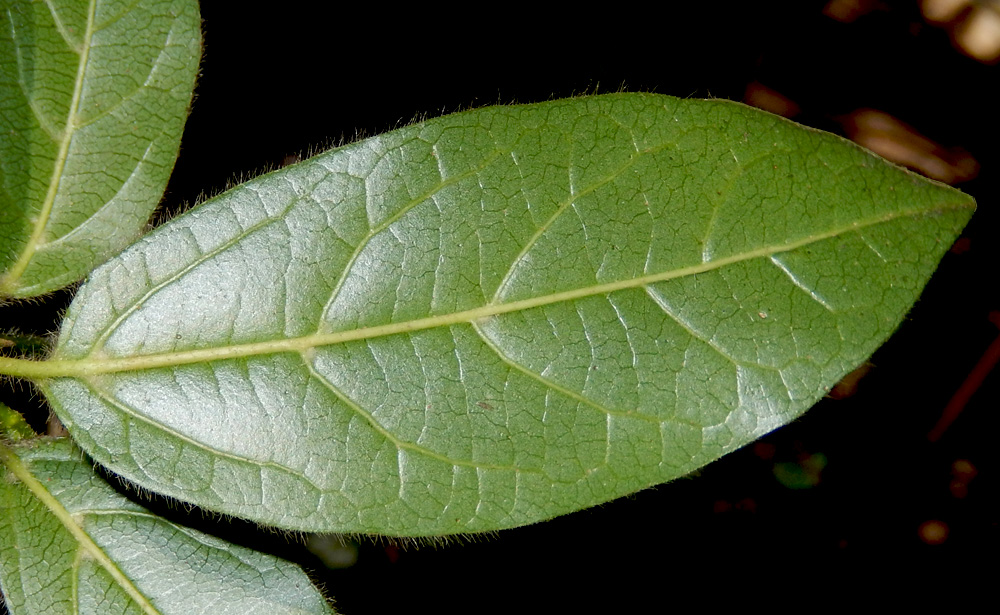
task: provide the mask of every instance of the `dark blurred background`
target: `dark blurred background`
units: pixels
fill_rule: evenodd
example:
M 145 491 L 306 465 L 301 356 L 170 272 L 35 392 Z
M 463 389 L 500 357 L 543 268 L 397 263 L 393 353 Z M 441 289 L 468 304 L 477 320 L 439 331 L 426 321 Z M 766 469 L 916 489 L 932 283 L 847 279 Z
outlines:
M 164 207 L 171 214 L 292 157 L 404 125 L 419 118 L 498 103 L 529 103 L 585 93 L 623 90 L 742 100 L 849 137 L 926 174 L 956 185 L 978 199 L 978 212 L 899 331 L 871 360 L 858 380 L 840 387 L 800 420 L 686 478 L 591 510 L 491 536 L 415 545 L 389 539 L 299 540 L 226 521 L 213 532 L 303 563 L 346 615 L 422 607 L 441 612 L 560 609 L 594 612 L 605 599 L 616 608 L 669 608 L 679 597 L 721 607 L 798 588 L 821 600 L 855 586 L 851 576 L 874 582 L 891 572 L 934 580 L 912 586 L 916 596 L 967 592 L 985 569 L 976 556 L 992 557 L 998 546 L 996 435 L 1000 376 L 990 363 L 1000 352 L 997 216 L 1000 118 L 996 84 L 1000 81 L 1000 2 L 881 0 L 661 3 L 656 11 L 615 4 L 588 9 L 576 6 L 543 16 L 538 5 L 492 3 L 455 9 L 422 4 L 408 13 L 376 5 L 346 10 L 336 2 L 276 2 L 267 11 L 233 10 L 233 3 L 202 0 L 205 52 L 196 98 Z M 53 317 L 39 329 L 51 331 L 68 292 L 48 306 Z M 750 583 L 753 594 L 719 591 Z M 187 521 L 212 529 L 197 512 Z M 154 504 L 180 520 L 178 508 Z M 7 307 L 3 318 L 21 318 Z

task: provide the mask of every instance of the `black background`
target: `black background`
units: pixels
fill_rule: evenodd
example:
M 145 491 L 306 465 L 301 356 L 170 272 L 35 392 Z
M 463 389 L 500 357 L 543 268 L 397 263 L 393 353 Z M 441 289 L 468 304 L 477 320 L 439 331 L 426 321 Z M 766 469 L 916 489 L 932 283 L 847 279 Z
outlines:
M 947 30 L 925 24 L 914 1 L 882 2 L 878 9 L 846 25 L 823 15 L 820 1 L 708 3 L 680 8 L 666 2 L 655 14 L 622 5 L 544 15 L 539 5 L 468 5 L 458 11 L 423 4 L 408 14 L 376 5 L 346 12 L 337 2 L 272 3 L 267 12 L 233 11 L 233 3 L 204 0 L 202 4 L 205 47 L 202 72 L 176 170 L 163 203 L 167 215 L 282 162 L 283 158 L 392 129 L 418 118 L 497 103 L 527 103 L 584 93 L 624 90 L 741 100 L 749 83 L 757 81 L 793 99 L 803 109 L 796 121 L 837 133 L 836 118 L 862 107 L 878 108 L 905 121 L 944 146 L 962 146 L 981 163 L 980 177 L 959 187 L 978 198 L 979 210 L 965 233 L 967 251 L 950 253 L 899 333 L 872 358 L 874 367 L 849 399 L 822 401 L 801 419 L 690 477 L 599 507 L 538 525 L 440 544 L 422 540 L 420 548 L 387 539 L 362 539 L 356 566 L 329 572 L 294 540 L 233 521 L 214 525 L 196 512 L 187 522 L 301 562 L 347 615 L 420 607 L 442 612 L 555 609 L 595 611 L 604 600 L 628 610 L 695 597 L 703 605 L 721 607 L 804 589 L 814 600 L 840 595 L 860 578 L 876 581 L 901 573 L 934 581 L 909 588 L 919 595 L 967 591 L 981 567 L 973 556 L 997 552 L 995 436 L 1000 379 L 993 373 L 944 437 L 933 445 L 925 439 L 945 405 L 999 331 L 987 318 L 997 308 L 997 142 L 1000 124 L 995 88 L 1000 69 L 971 60 L 952 47 Z M 815 487 L 791 490 L 774 478 L 775 463 L 796 463 L 819 453 L 828 461 Z M 952 464 L 962 458 L 979 470 L 963 499 L 951 495 Z M 932 519 L 951 529 L 943 545 L 924 544 L 917 529 Z M 12 306 L 0 311 L 4 323 L 42 313 L 40 306 Z M 44 307 L 53 315 L 69 298 L 63 292 Z M 153 506 L 183 520 L 183 510 L 157 501 Z M 40 332 L 56 327 L 55 316 L 38 322 Z

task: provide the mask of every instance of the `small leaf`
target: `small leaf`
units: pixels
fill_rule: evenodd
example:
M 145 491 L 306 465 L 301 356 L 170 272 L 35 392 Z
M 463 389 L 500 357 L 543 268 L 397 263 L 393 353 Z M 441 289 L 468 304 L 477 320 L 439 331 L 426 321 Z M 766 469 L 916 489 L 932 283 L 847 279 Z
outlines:
M 95 460 L 147 488 L 226 513 L 288 528 L 419 535 L 492 530 L 546 519 L 682 476 L 796 418 L 878 347 L 894 330 L 975 207 L 970 197 L 899 169 L 838 138 L 733 103 L 623 94 L 479 110 L 435 119 L 341 148 L 242 185 L 161 228 L 97 271 L 72 305 L 42 386 L 61 420 Z
M 102 0 L 54 2 L 6 1 L 0 20 L 0 296 L 37 296 L 81 279 L 94 267 L 136 239 L 158 203 L 173 167 L 192 94 L 200 51 L 200 20 L 195 0 Z
M 59 615 L 133 613 L 158 614 L 286 614 L 331 613 L 328 605 L 297 566 L 166 521 L 124 498 L 93 473 L 91 466 L 68 440 L 38 441 L 10 447 L 0 444 L 0 458 L 7 470 L 0 479 L 0 582 L 11 613 Z
M 36 434 L 23 418 L 21 414 L 0 402 L 0 438 L 4 438 L 11 441 L 34 438 Z

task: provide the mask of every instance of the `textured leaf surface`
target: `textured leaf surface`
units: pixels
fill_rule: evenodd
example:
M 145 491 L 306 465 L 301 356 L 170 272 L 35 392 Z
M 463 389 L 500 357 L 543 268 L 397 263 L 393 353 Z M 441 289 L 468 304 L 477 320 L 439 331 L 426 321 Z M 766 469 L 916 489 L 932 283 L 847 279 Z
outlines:
M 191 97 L 200 53 L 200 24 L 196 0 L 54 0 L 49 2 L 5 1 L 0 16 L 0 296 L 31 296 L 45 293 L 83 278 L 93 267 L 135 240 L 159 201 L 174 164 Z
M 168 522 L 122 497 L 94 473 L 89 463 L 68 440 L 39 442 L 8 447 L 0 443 L 0 460 L 8 467 L 0 481 L 0 582 L 11 613 L 58 615 L 109 615 L 129 613 L 258 615 L 330 613 L 328 606 L 298 566 Z
M 19 413 L 8 407 L 8 406 L 0 402 L 0 437 L 12 441 L 33 438 L 35 433 Z
M 164 226 L 97 271 L 75 300 L 60 335 L 45 393 L 72 434 L 99 462 L 146 487 L 210 508 L 284 527 L 397 534 L 432 534 L 486 530 L 529 523 L 611 499 L 687 473 L 797 417 L 890 336 L 974 208 L 970 197 L 907 173 L 841 140 L 734 103 L 627 94 L 486 109 L 435 119 L 342 148 L 243 185 Z

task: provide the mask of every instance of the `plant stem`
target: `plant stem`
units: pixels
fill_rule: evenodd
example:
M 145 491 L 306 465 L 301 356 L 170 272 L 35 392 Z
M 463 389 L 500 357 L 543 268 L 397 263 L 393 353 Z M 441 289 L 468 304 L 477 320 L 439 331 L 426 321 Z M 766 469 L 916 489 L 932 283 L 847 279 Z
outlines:
M 0 376 L 7 376 L 32 380 L 39 380 L 56 376 L 53 369 L 44 361 L 12 358 L 8 357 L 0 357 Z

